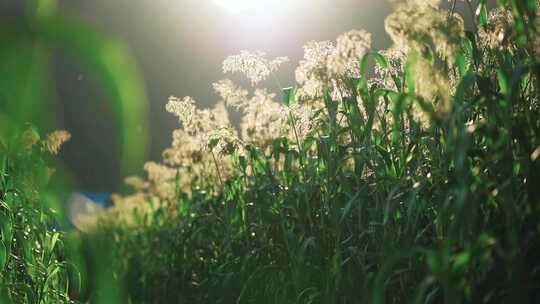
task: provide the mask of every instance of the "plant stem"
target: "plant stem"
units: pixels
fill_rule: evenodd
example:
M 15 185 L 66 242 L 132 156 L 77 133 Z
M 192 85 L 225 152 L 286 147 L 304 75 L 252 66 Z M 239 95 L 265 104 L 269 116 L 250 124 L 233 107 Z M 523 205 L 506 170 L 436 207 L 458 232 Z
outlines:
M 212 150 L 211 152 L 214 163 L 216 167 L 218 178 L 220 182 L 221 185 L 223 185 L 223 181 L 221 176 L 221 172 L 216 158 L 215 155 L 215 154 Z

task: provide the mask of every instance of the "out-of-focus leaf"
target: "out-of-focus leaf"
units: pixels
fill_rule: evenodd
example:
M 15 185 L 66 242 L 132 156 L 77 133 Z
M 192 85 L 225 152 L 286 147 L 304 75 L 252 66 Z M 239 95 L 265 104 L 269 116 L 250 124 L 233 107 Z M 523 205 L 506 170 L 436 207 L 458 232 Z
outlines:
M 295 105 L 297 101 L 296 98 L 296 87 L 289 87 L 283 89 L 283 103 L 287 106 L 289 107 Z
M 460 80 L 453 99 L 459 102 L 463 102 L 465 95 L 468 90 L 472 88 L 476 81 L 476 75 L 472 74 L 468 74 Z
M 405 71 L 405 83 L 407 87 L 407 90 L 408 94 L 414 94 L 415 92 L 414 71 L 414 66 L 415 60 L 414 56 L 409 56 L 409 57 L 406 63 L 404 71 Z
M 369 60 L 372 56 L 378 66 L 379 65 L 382 68 L 387 68 L 388 64 L 384 56 L 377 52 L 368 52 L 362 57 L 360 61 L 359 68 L 360 79 L 357 85 L 357 89 L 361 92 L 367 92 L 367 70 L 369 66 Z
M 458 53 L 456 56 L 456 62 L 458 66 L 460 77 L 462 77 L 466 74 L 468 69 L 466 65 L 465 58 L 463 52 L 458 52 Z
M 5 244 L 8 248 L 10 244 L 13 236 L 13 229 L 11 221 L 11 218 L 7 215 L 0 213 L 0 222 L 2 231 L 1 232 L 2 238 Z
M 509 92 L 509 88 L 507 78 L 503 70 L 501 69 L 500 68 L 497 72 L 497 77 L 499 85 L 500 91 L 500 93 L 506 96 Z
M 7 263 L 7 257 L 8 257 L 6 245 L 5 245 L 3 240 L 0 240 L 0 272 L 2 272 L 4 268 Z
M 477 7 L 475 14 L 476 22 L 481 26 L 484 28 L 487 28 L 487 10 L 486 5 L 484 1 L 480 1 L 480 2 Z
M 374 53 L 371 53 L 376 62 L 379 66 L 383 68 L 387 68 L 388 67 L 388 63 L 384 56 L 381 54 L 377 52 L 372 52 Z
M 463 268 L 469 263 L 470 259 L 470 253 L 467 251 L 465 251 L 455 256 L 454 265 L 453 265 L 455 269 L 459 269 L 458 270 Z

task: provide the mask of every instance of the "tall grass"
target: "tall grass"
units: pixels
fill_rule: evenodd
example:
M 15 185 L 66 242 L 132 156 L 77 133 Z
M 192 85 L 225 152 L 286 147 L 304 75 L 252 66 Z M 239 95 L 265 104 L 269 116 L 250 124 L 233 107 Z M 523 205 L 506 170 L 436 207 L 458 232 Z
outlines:
M 70 288 L 75 288 L 81 283 L 78 277 L 78 271 L 73 263 L 65 259 L 65 245 L 60 233 L 52 226 L 56 219 L 62 219 L 59 197 L 55 194 L 59 192 L 58 186 L 49 183 L 51 176 L 54 172 L 52 157 L 63 142 L 70 138 L 62 132 L 53 133 L 40 142 L 40 135 L 32 128 L 28 128 L 24 133 L 18 134 L 18 138 L 0 142 L 0 224 L 1 229 L 0 252 L 0 302 L 5 303 L 71 303 L 69 292 Z
M 126 174 L 143 159 L 146 133 L 144 116 L 146 102 L 142 82 L 136 66 L 124 45 L 107 35 L 98 32 L 76 19 L 64 16 L 56 11 L 57 0 L 27 0 L 27 15 L 16 20 L 7 18 L 0 21 L 0 99 L 0 298 L 0 303 L 73 303 L 75 297 L 83 298 L 82 287 L 89 285 L 84 279 L 86 271 L 81 259 L 78 237 L 64 231 L 62 198 L 74 182 L 64 170 L 54 173 L 57 164 L 54 157 L 67 133 L 62 132 L 41 141 L 38 130 L 54 130 L 56 114 L 50 109 L 53 100 L 51 96 L 50 61 L 52 52 L 59 49 L 69 52 L 86 64 L 105 88 L 116 115 L 123 153 L 120 164 Z M 114 300 L 104 287 L 102 291 L 108 298 L 93 298 L 94 302 L 109 303 Z M 107 286 L 108 276 L 104 275 L 100 277 L 101 286 Z
M 245 117 L 241 136 L 233 131 L 220 137 L 193 122 L 200 114 L 189 99 L 173 99 L 168 110 L 179 116 L 182 126 L 174 139 L 179 141 L 197 137 L 208 142 L 194 150 L 207 155 L 209 161 L 199 164 L 205 155 L 185 153 L 185 146 L 175 145 L 165 153 L 165 164 L 148 166 L 149 180 L 131 180 L 138 190 L 140 207 L 148 203 L 152 208 L 118 209 L 135 214 L 129 223 L 114 220 L 87 237 L 115 239 L 115 269 L 126 284 L 127 299 L 142 303 L 533 303 L 540 300 L 539 217 L 540 136 L 538 18 L 536 1 L 500 1 L 499 9 L 488 13 L 485 0 L 471 5 L 475 27 L 464 31 L 460 17 L 435 7 L 428 1 L 401 3 L 386 21 L 387 30 L 397 45 L 391 50 L 376 52 L 363 50 L 369 38 L 364 32 L 352 32 L 339 38 L 336 46 L 324 44 L 306 46 L 306 59 L 297 72 L 298 86 L 285 90 L 281 118 L 269 118 L 248 107 L 260 99 L 248 99 L 246 91 L 226 81 L 214 85 L 228 106 L 244 109 Z M 227 60 L 223 70 L 245 72 L 255 84 L 261 75 L 270 75 L 272 67 L 262 53 L 245 53 Z M 300 115 L 294 109 L 310 105 L 310 132 L 298 137 Z M 356 74 L 332 73 L 342 63 L 342 56 L 356 64 Z M 256 136 L 280 119 L 285 133 L 273 128 L 270 143 Z M 368 78 L 369 61 L 375 62 L 375 77 Z M 268 102 L 262 111 L 269 115 L 276 105 Z M 318 81 L 316 89 L 306 87 L 309 81 Z M 314 58 L 325 52 L 327 57 L 317 62 Z M 354 62 L 360 48 L 365 55 Z M 174 151 L 181 160 L 174 163 Z M 341 42 L 346 54 L 339 53 Z M 170 192 L 159 187 L 168 184 Z
M 470 4 L 474 27 L 465 31 L 462 19 L 453 12 L 440 9 L 435 1 L 409 1 L 399 4 L 386 21 L 387 30 L 396 46 L 378 53 L 369 49 L 370 35 L 363 31 L 351 31 L 339 37 L 335 45 L 329 42 L 308 43 L 305 58 L 297 70 L 297 85 L 283 91 L 283 103 L 274 103 L 275 96 L 259 88 L 252 94 L 227 80 L 213 84 L 224 103 L 211 110 L 198 110 L 192 98 L 171 98 L 166 110 L 178 116 L 182 126 L 174 132 L 172 146 L 164 152 L 163 164 L 147 163 L 148 178 L 130 178 L 126 181 L 138 190 L 132 195 L 114 198 L 116 206 L 102 216 L 100 224 L 80 236 L 84 246 L 99 248 L 107 259 L 90 258 L 98 266 L 94 275 L 104 283 L 87 290 L 93 300 L 133 303 L 534 303 L 540 301 L 540 225 L 540 102 L 539 22 L 536 1 L 500 1 L 498 11 L 488 12 L 485 1 Z M 226 60 L 223 71 L 244 72 L 254 85 L 274 71 L 285 59 L 267 60 L 262 53 L 243 52 Z M 228 123 L 226 107 L 243 112 L 240 133 Z M 368 76 L 370 63 L 375 66 L 372 77 Z

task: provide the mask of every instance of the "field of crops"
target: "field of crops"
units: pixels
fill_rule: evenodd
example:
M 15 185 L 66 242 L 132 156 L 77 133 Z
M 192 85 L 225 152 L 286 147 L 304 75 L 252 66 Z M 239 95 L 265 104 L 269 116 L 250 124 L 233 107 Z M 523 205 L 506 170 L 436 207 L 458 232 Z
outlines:
M 394 45 L 386 50 L 373 50 L 371 34 L 363 30 L 351 30 L 330 41 L 307 41 L 291 87 L 283 88 L 275 72 L 290 61 L 285 57 L 271 58 L 262 51 L 242 51 L 223 60 L 224 79 L 207 86 L 216 93 L 216 106 L 205 110 L 191 97 L 170 97 L 164 109 L 180 121 L 160 162 L 146 162 L 143 176 L 128 176 L 125 180 L 130 190 L 112 197 L 113 206 L 76 222 L 77 229 L 59 229 L 63 216 L 61 195 L 70 189 L 69 179 L 56 165 L 55 158 L 71 134 L 62 130 L 42 134 L 42 125 L 50 125 L 46 103 L 40 101 L 40 95 L 16 60 L 0 64 L 0 303 L 520 303 L 540 303 L 540 2 L 533 0 L 501 0 L 492 8 L 484 1 L 463 0 L 469 8 L 463 16 L 455 10 L 456 0 L 443 9 L 438 0 L 409 0 L 398 2 L 383 24 Z M 12 46 L 0 47 L 2 58 L 32 57 L 38 66 L 46 66 L 37 50 L 16 48 L 17 44 L 39 48 L 48 43 L 69 45 L 98 71 L 115 97 L 124 147 L 124 168 L 142 156 L 141 137 L 130 133 L 129 124 L 143 117 L 144 106 L 138 102 L 138 73 L 120 45 L 72 20 L 63 20 L 45 5 L 38 5 L 26 32 L 0 31 L 0 38 Z M 243 87 L 226 77 L 244 76 L 252 86 Z M 276 88 L 262 88 L 260 82 L 267 79 L 275 80 Z M 241 116 L 239 123 L 230 122 L 230 113 Z

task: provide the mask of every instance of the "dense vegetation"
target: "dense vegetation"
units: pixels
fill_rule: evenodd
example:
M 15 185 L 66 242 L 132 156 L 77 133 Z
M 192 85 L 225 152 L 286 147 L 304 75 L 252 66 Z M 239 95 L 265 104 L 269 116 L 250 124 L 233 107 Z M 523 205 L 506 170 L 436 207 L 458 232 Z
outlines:
M 64 141 L 69 140 L 69 133 L 62 131 L 53 132 L 41 141 L 37 131 L 30 127 L 25 132 L 12 138 L 5 135 L 0 143 L 0 207 L 1 240 L 0 245 L 0 303 L 70 303 L 68 292 L 70 284 L 77 282 L 77 275 L 73 275 L 76 270 L 73 265 L 64 259 L 65 248 L 59 233 L 51 225 L 59 216 L 53 210 L 59 210 L 59 200 L 47 185 L 55 170 L 51 167 L 52 159 Z
M 469 5 L 473 26 L 466 30 L 462 17 L 454 12 L 455 0 L 447 11 L 434 0 L 411 0 L 398 4 L 384 24 L 395 45 L 380 52 L 370 51 L 371 37 L 366 31 L 349 31 L 334 42 L 309 42 L 296 73 L 296 86 L 284 90 L 281 104 L 267 89 L 256 88 L 252 94 L 226 79 L 212 85 L 222 100 L 213 109 L 199 110 L 193 98 L 170 98 L 166 110 L 179 117 L 180 128 L 174 131 L 172 146 L 163 153 L 163 163 L 146 163 L 147 178 L 130 177 L 125 181 L 136 190 L 132 195 L 114 197 L 115 206 L 101 215 L 99 222 L 78 223 L 87 232 L 73 237 L 85 247 L 91 266 L 78 262 L 78 270 L 87 277 L 86 290 L 71 290 L 71 298 L 91 298 L 97 302 L 171 303 L 535 303 L 540 301 L 540 24 L 537 1 L 499 1 L 499 7 L 489 12 L 484 1 Z M 18 303 L 19 291 L 11 280 L 32 289 L 59 290 L 70 281 L 57 261 L 38 259 L 48 273 L 56 269 L 51 289 L 43 279 L 26 278 L 34 265 L 27 261 L 19 276 L 14 271 L 25 242 L 9 244 L 2 228 L 2 241 L 13 253 L 2 273 L 5 296 Z M 222 67 L 225 73 L 244 73 L 255 87 L 288 59 L 266 59 L 263 52 L 244 52 L 226 59 Z M 5 215 L 14 218 L 13 184 L 27 194 L 16 177 L 26 160 L 20 158 L 17 165 L 3 165 L 1 196 Z M 43 252 L 54 252 L 56 235 L 37 225 L 36 244 L 47 244 Z M 69 297 L 43 292 L 35 303 L 52 303 Z M 243 114 L 239 129 L 230 124 L 227 113 L 236 110 Z M 42 210 L 25 204 L 24 210 Z

